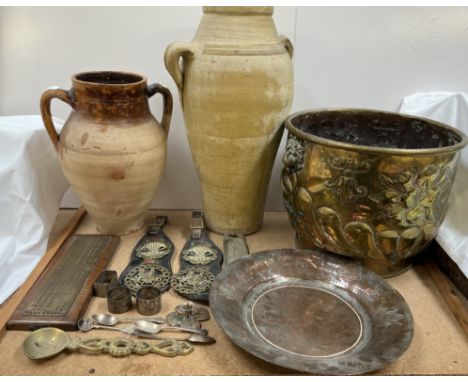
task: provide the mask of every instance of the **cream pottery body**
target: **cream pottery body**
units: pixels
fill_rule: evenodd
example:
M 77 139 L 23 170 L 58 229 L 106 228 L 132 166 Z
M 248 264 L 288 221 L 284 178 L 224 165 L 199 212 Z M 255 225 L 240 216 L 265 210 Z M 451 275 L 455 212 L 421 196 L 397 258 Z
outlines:
M 107 234 L 124 234 L 140 229 L 146 211 L 154 198 L 166 161 L 167 137 L 172 109 L 172 100 L 169 90 L 158 84 L 147 86 L 145 77 L 136 74 L 115 72 L 89 72 L 72 76 L 73 87 L 70 91 L 60 90 L 47 90 L 43 95 L 41 101 L 41 110 L 46 128 L 57 150 L 64 173 L 100 232 Z M 50 115 L 50 102 L 52 98 L 58 98 L 68 103 L 73 109 L 63 128 L 59 138 L 54 128 Z M 160 92 L 164 97 L 164 115 L 160 124 L 149 112 L 148 97 Z
M 184 113 L 187 135 L 193 158 L 202 186 L 203 209 L 208 228 L 220 233 L 253 233 L 261 227 L 268 185 L 274 160 L 282 134 L 281 122 L 287 115 L 290 108 L 293 93 L 292 46 L 288 39 L 278 36 L 272 19 L 273 7 L 204 7 L 204 14 L 194 39 L 189 43 L 173 43 L 167 49 L 165 55 L 166 67 L 177 84 Z

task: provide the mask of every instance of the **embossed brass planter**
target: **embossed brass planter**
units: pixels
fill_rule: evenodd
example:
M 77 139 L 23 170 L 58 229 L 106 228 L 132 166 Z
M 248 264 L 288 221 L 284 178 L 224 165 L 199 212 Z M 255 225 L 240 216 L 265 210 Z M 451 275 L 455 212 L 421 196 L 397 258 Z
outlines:
M 300 112 L 290 116 L 284 121 L 289 133 L 281 179 L 285 205 L 292 225 L 296 232 L 298 248 L 310 248 L 319 247 L 340 254 L 359 258 L 362 263 L 382 275 L 389 276 L 400 273 L 410 265 L 410 258 L 422 250 L 435 236 L 447 210 L 450 194 L 460 151 L 468 142 L 464 134 L 446 125 L 426 119 L 407 115 L 364 109 L 330 109 Z

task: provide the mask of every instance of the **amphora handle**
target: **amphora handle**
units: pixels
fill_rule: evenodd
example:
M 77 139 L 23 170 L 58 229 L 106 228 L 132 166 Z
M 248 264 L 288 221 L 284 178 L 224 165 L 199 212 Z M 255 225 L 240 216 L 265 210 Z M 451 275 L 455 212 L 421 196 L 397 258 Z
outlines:
M 163 100 L 163 109 L 162 118 L 160 123 L 162 127 L 165 132 L 166 136 L 169 134 L 170 125 L 173 107 L 173 100 L 172 95 L 169 89 L 162 85 L 157 83 L 154 83 L 148 86 L 147 85 L 146 93 L 149 98 L 158 93 L 162 94 Z
M 181 99 L 182 99 L 183 90 L 184 86 L 184 69 L 186 62 L 186 60 L 193 57 L 195 53 L 194 49 L 194 45 L 191 43 L 175 42 L 168 46 L 165 51 L 164 58 L 165 65 L 167 70 L 174 80 L 179 90 Z
M 50 138 L 56 150 L 58 151 L 59 135 L 53 123 L 50 104 L 51 104 L 52 99 L 56 98 L 61 100 L 69 105 L 73 108 L 75 107 L 75 102 L 72 95 L 73 88 L 68 91 L 60 89 L 47 89 L 42 95 L 40 100 L 40 104 L 41 114 L 45 127 Z
M 293 45 L 287 36 L 281 35 L 279 37 L 280 42 L 284 47 L 288 53 L 291 58 L 293 58 L 294 53 L 294 49 Z

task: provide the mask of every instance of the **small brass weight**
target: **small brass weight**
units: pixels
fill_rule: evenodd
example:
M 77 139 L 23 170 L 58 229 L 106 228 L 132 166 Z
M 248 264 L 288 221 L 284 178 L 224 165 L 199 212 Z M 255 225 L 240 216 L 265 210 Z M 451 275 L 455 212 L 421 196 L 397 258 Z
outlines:
M 31 360 L 41 360 L 53 357 L 66 349 L 72 351 L 82 351 L 91 354 L 97 354 L 106 353 L 114 357 L 124 357 L 133 354 L 144 355 L 149 353 L 153 353 L 167 357 L 171 357 L 188 354 L 193 350 L 193 346 L 185 341 L 171 340 L 166 340 L 156 344 L 152 344 L 146 341 L 141 341 L 128 338 L 116 338 L 112 339 L 95 337 L 82 340 L 77 338 L 73 338 L 63 331 L 59 329 L 51 327 L 47 327 L 36 330 L 27 337 L 23 343 L 23 351 Z

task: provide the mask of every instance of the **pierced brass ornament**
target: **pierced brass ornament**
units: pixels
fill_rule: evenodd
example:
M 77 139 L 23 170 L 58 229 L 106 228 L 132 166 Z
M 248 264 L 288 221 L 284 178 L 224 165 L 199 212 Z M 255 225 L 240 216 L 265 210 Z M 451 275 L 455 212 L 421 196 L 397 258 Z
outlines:
M 162 294 L 170 287 L 170 278 L 172 273 L 171 266 L 171 260 L 174 250 L 174 245 L 168 236 L 164 233 L 163 229 L 168 220 L 166 216 L 157 216 L 153 222 L 148 227 L 146 234 L 142 237 L 134 248 L 127 266 L 120 275 L 119 280 L 120 284 L 131 291 L 132 296 L 136 297 L 136 293 L 142 286 L 152 286 L 158 288 Z
M 132 352 L 133 345 L 133 341 L 129 339 L 117 339 L 113 341 L 110 341 L 108 348 L 106 349 L 109 354 L 114 357 L 124 357 L 130 355 Z
M 194 267 L 182 270 L 172 277 L 171 282 L 171 287 L 177 292 L 184 294 L 192 294 L 203 293 L 209 290 L 214 280 L 214 276 L 208 268 L 203 266 Z
M 192 211 L 191 233 L 181 252 L 179 272 L 174 277 L 171 286 L 176 286 L 175 291 L 180 294 L 189 299 L 195 301 L 207 302 L 209 290 L 215 276 L 219 273 L 223 259 L 223 255 L 221 251 L 209 237 L 209 233 L 205 228 L 202 211 Z
M 153 242 L 148 242 L 137 249 L 136 256 L 145 259 L 143 260 L 154 259 L 160 259 L 167 255 L 171 252 L 171 245 L 165 242 L 161 241 L 151 241 Z
M 144 341 L 140 341 L 136 342 L 134 340 L 132 348 L 132 352 L 139 355 L 144 355 L 149 353 L 152 349 L 152 345 L 148 342 Z
M 165 288 L 169 283 L 171 279 L 171 273 L 165 268 L 156 264 L 141 264 L 128 272 L 124 279 L 124 284 L 131 292 L 135 296 L 137 291 L 144 286 L 153 286 L 161 290 Z
M 217 251 L 210 247 L 205 245 L 197 245 L 182 251 L 182 259 L 192 264 L 197 265 L 208 265 L 216 259 L 217 255 Z

